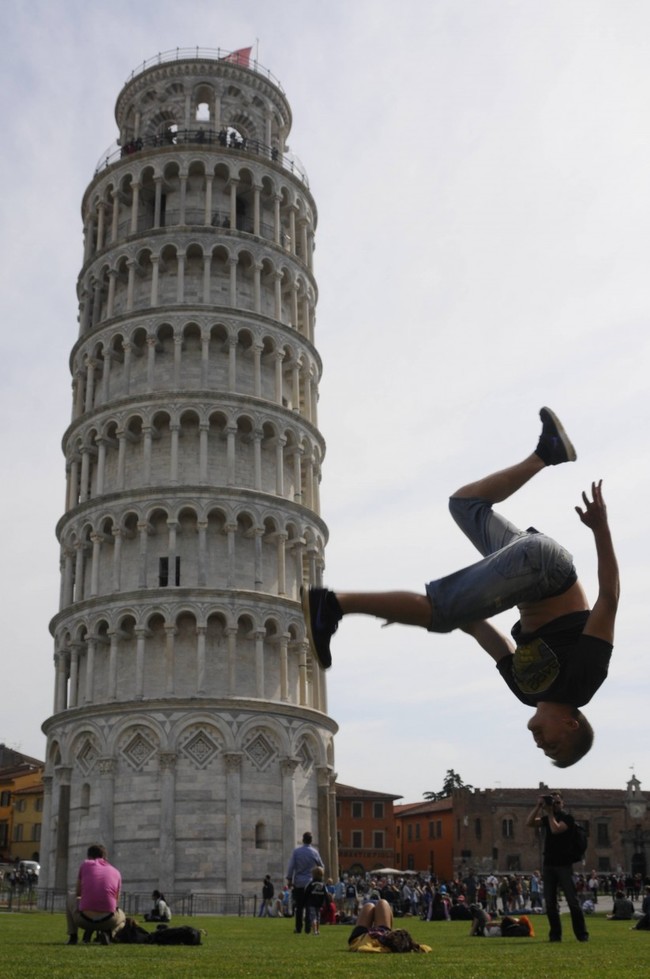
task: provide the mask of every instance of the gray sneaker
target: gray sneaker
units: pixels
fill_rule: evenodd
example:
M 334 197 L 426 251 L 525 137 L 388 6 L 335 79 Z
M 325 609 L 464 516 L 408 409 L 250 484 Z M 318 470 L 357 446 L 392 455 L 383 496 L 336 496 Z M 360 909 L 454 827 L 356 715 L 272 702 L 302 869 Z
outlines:
M 301 601 L 307 634 L 312 653 L 318 660 L 323 669 L 327 669 L 331 666 L 332 660 L 329 644 L 332 636 L 337 630 L 342 613 L 335 593 L 324 588 L 310 587 L 309 589 L 301 588 Z
M 549 407 L 543 407 L 539 413 L 542 423 L 542 430 L 535 453 L 539 456 L 546 465 L 555 465 L 577 460 L 577 453 L 559 419 Z

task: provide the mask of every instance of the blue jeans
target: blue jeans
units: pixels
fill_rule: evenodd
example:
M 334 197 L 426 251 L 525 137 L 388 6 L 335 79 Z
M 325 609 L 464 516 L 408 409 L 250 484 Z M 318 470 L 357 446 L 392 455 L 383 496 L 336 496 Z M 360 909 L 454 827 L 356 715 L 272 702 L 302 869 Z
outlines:
M 427 584 L 426 591 L 432 603 L 432 621 L 428 631 L 448 632 L 477 620 L 486 619 L 521 603 L 542 600 L 560 592 L 574 569 L 572 555 L 556 541 L 532 528 L 523 531 L 494 511 L 490 502 L 484 499 L 451 497 L 449 505 L 451 513 L 457 524 L 482 555 L 483 559 L 459 571 Z

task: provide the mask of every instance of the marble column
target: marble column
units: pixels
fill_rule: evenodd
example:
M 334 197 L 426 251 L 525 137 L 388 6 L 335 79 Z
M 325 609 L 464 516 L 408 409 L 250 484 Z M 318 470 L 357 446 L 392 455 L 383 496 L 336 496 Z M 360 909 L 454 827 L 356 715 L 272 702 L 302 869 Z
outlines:
M 160 819 L 159 877 L 163 892 L 172 892 L 175 886 L 176 812 L 175 802 L 176 794 L 176 782 L 175 775 L 177 756 L 175 752 L 161 752 L 159 757 L 161 786 Z
M 242 876 L 241 834 L 242 827 L 241 814 L 241 770 L 242 756 L 240 752 L 226 752 L 224 756 L 226 773 L 226 893 L 236 894 L 241 892 Z

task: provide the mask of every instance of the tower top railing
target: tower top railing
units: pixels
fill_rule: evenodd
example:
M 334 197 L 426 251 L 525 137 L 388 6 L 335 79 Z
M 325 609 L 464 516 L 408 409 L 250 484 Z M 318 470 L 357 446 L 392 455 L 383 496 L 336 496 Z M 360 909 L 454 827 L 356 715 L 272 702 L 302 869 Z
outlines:
M 246 152 L 256 154 L 277 164 L 298 178 L 309 188 L 309 180 L 304 166 L 296 155 L 291 152 L 282 152 L 256 139 L 245 139 L 230 127 L 219 130 L 205 129 L 200 125 L 194 130 L 169 129 L 162 135 L 146 136 L 132 140 L 123 146 L 114 141 L 101 156 L 95 169 L 94 176 L 117 161 L 145 150 L 193 144 L 202 148 L 214 146 L 229 152 Z
M 249 55 L 243 53 L 246 49 L 232 51 L 219 48 L 214 49 L 197 47 L 189 48 L 177 48 L 161 52 L 147 60 L 133 70 L 125 82 L 125 86 L 143 72 L 155 66 L 175 61 L 188 60 L 200 60 L 221 61 L 236 65 L 251 70 L 264 77 L 285 94 L 280 81 L 266 68 L 259 64 L 258 59 L 251 59 Z

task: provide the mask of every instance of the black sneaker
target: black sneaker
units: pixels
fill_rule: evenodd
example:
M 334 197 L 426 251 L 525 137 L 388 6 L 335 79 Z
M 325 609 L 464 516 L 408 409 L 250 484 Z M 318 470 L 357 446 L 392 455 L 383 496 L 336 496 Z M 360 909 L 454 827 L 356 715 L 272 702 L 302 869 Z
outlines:
M 547 407 L 543 407 L 539 413 L 542 423 L 542 432 L 535 452 L 546 465 L 556 465 L 571 461 L 575 461 L 577 457 L 576 451 L 560 421 L 553 411 Z
M 98 939 L 100 944 L 105 945 L 109 945 L 111 940 L 108 933 L 104 931 L 98 933 Z
M 339 604 L 334 593 L 324 588 L 310 587 L 309 589 L 301 588 L 301 600 L 308 638 L 313 655 L 317 658 L 323 669 L 327 669 L 331 666 L 332 660 L 329 644 L 332 636 L 336 631 L 342 614 Z

